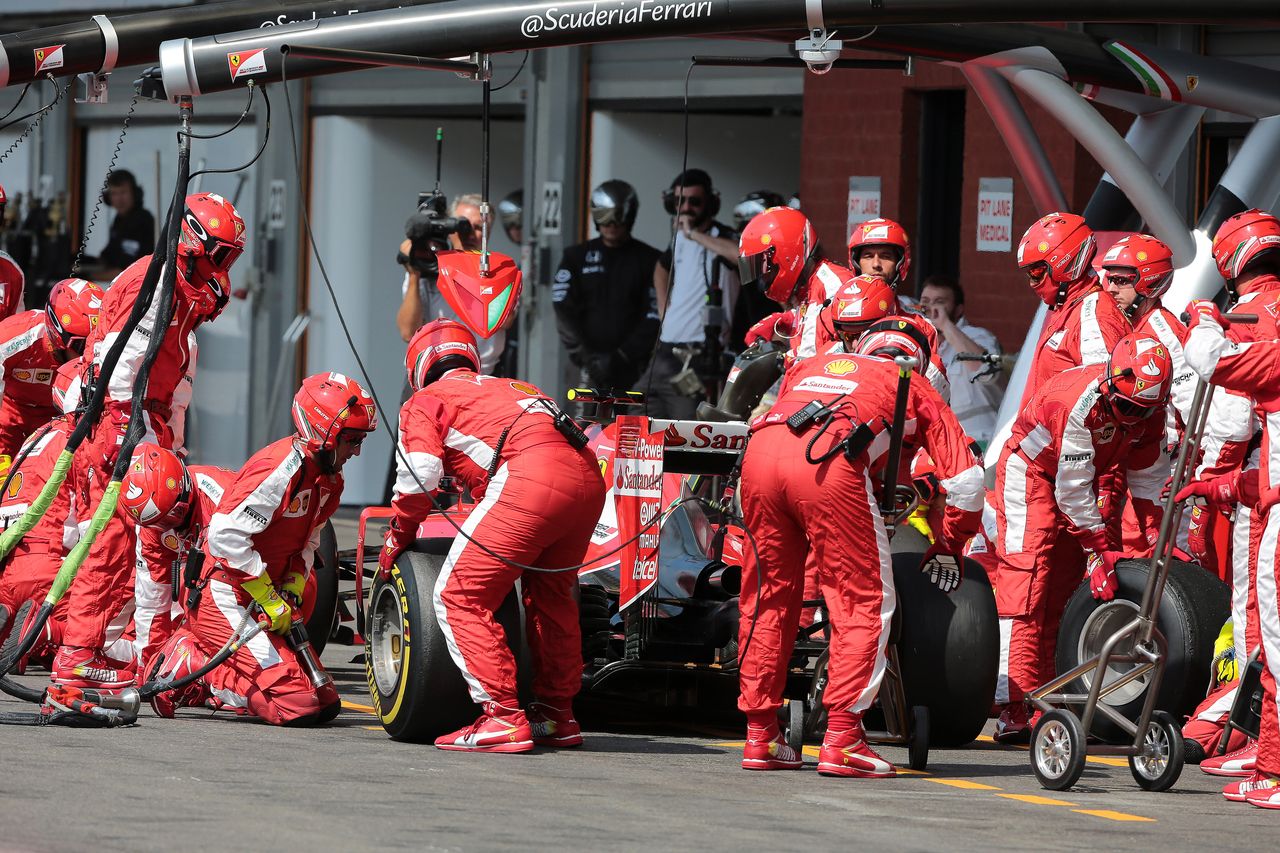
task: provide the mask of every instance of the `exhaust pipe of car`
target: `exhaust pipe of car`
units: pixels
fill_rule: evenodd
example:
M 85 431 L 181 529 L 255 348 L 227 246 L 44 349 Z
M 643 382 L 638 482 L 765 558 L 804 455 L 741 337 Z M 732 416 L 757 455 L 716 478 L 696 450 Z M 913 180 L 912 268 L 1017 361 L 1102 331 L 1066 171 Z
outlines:
M 740 594 L 742 569 L 737 566 L 718 563 L 711 563 L 701 572 L 696 585 L 695 597 L 703 597 L 709 594 L 731 598 L 736 597 Z

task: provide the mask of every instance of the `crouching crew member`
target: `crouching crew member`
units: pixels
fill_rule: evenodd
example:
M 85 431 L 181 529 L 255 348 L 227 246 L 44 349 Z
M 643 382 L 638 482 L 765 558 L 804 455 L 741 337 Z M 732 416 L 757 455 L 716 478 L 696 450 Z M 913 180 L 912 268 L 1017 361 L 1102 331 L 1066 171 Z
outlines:
M 301 603 L 323 526 L 337 508 L 343 485 L 341 467 L 359 452 L 364 438 L 378 426 L 373 400 L 360 384 L 338 372 L 308 376 L 294 398 L 292 412 L 297 434 L 275 441 L 251 457 L 230 483 L 209 522 L 203 551 L 205 587 L 194 610 L 188 613 L 190 630 L 179 629 L 162 649 L 166 671 L 178 679 L 198 669 L 227 642 L 248 617 L 267 621 L 269 630 L 257 635 L 223 664 L 179 694 L 162 694 L 151 702 L 161 716 L 171 716 L 175 706 L 204 704 L 211 697 L 223 708 L 242 709 L 274 725 L 302 725 L 327 722 L 339 713 L 340 701 L 332 682 L 316 689 L 284 636 L 301 614 Z
M 847 354 L 824 354 L 799 362 L 787 373 L 777 404 L 754 423 L 743 463 L 741 492 L 746 526 L 755 533 L 758 549 L 747 552 L 740 600 L 741 694 L 739 706 L 749 720 L 742 767 L 755 770 L 798 769 L 803 761 L 780 737 L 777 715 L 802 607 L 806 551 L 815 550 L 818 581 L 832 624 L 829 681 L 822 700 L 829 714 L 817 771 L 832 776 L 883 777 L 896 773 L 866 742 L 861 719 L 878 692 L 886 665 L 885 650 L 896 601 L 888 536 L 873 489 L 872 475 L 884 462 L 899 376 L 896 364 L 881 358 Z M 983 490 L 981 467 L 953 413 L 923 377 L 910 373 L 904 438 L 924 447 L 933 458 L 948 499 L 938 543 L 923 565 L 931 580 L 950 593 L 959 583 L 958 553 L 977 528 Z M 909 336 L 902 335 L 903 353 L 927 358 Z
M 1062 614 L 1085 569 L 1094 598 L 1110 601 L 1118 589 L 1114 566 L 1122 555 L 1113 549 L 1099 506 L 1099 479 L 1118 469 L 1125 473 L 1137 521 L 1145 540 L 1153 543 L 1161 521 L 1160 493 L 1170 472 L 1164 438 L 1166 406 L 1170 393 L 1172 366 L 1168 351 L 1158 340 L 1132 335 L 1122 338 L 1105 365 L 1085 365 L 1062 372 L 1032 394 L 1016 421 L 998 462 L 995 489 L 988 495 L 987 533 L 997 557 L 993 582 L 1001 627 L 1001 658 L 995 699 L 1001 710 L 995 736 L 1002 743 L 1028 739 L 1032 722 L 1023 696 L 1053 676 L 1057 634 Z
M 577 574 L 603 504 L 605 489 L 596 463 L 554 405 L 540 390 L 523 382 L 478 375 L 479 359 L 473 334 L 459 323 L 440 319 L 423 326 L 409 343 L 406 361 L 413 394 L 400 412 L 398 473 L 393 502 L 395 513 L 379 563 L 387 577 L 398 555 L 414 541 L 419 524 L 432 509 L 431 496 L 446 473 L 459 479 L 479 502 L 468 517 L 445 560 L 433 592 L 435 612 L 449 651 L 483 713 L 473 724 L 434 741 L 441 749 L 512 753 L 529 751 L 534 745 L 577 746 L 583 741 L 571 704 L 581 685 L 582 661 L 580 629 L 575 596 Z M 529 642 L 534 661 L 533 702 L 523 711 L 517 698 L 516 665 L 494 612 L 520 578 Z
M 135 593 L 135 653 L 139 663 L 149 662 L 174 632 L 173 572 L 185 570 L 191 551 L 203 548 L 208 523 L 236 474 L 231 470 L 211 466 L 186 466 L 174 452 L 151 442 L 145 442 L 137 446 L 129 469 L 122 481 L 119 510 L 130 518 L 136 528 Z

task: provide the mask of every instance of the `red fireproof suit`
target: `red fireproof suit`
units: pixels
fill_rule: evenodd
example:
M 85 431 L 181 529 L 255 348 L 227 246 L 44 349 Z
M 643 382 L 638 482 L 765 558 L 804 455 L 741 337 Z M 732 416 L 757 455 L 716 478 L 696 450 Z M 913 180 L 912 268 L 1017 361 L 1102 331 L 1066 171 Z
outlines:
M 78 493 L 77 484 L 84 486 L 73 473 L 68 474 L 67 483 L 55 496 L 48 510 L 5 560 L 0 578 L 0 602 L 12 617 L 25 600 L 43 602 L 66 553 L 79 540 L 78 519 L 83 512 L 83 495 Z M 71 417 L 59 417 L 51 422 L 48 430 L 38 427 L 32 437 L 31 450 L 11 479 L 9 486 L 0 498 L 0 530 L 16 522 L 36 498 L 47 481 L 74 425 Z M 54 636 L 60 634 L 66 608 L 60 603 L 50 619 L 55 625 Z
M 67 625 L 64 646 L 102 648 L 105 628 L 109 619 L 127 604 L 133 592 L 132 577 L 135 549 L 134 528 L 116 514 L 101 532 L 67 595 Z M 86 473 L 91 507 L 97 506 L 111 477 L 136 393 L 135 381 L 156 322 L 161 300 L 158 293 L 126 345 L 108 384 L 107 404 L 90 438 L 76 451 L 77 462 Z M 170 423 L 175 392 L 191 370 L 190 345 L 193 330 L 203 319 L 181 295 L 182 287 L 174 287 L 175 310 L 149 377 L 143 402 L 147 414 L 143 441 L 152 441 L 170 450 L 175 446 Z M 86 341 L 85 362 L 91 361 L 96 374 L 109 348 L 119 337 L 138 295 L 151 256 L 141 258 L 117 276 L 103 300 L 98 324 Z
M 1158 529 L 1160 516 L 1159 496 L 1170 471 L 1164 440 L 1165 420 L 1161 412 L 1129 430 L 1115 423 L 1098 387 L 1106 369 L 1100 365 L 1084 365 L 1054 377 L 1033 394 L 1017 418 L 997 464 L 995 489 L 989 494 L 988 533 L 997 554 L 994 581 L 1001 633 L 1001 663 L 995 702 L 1017 702 L 1053 674 L 1057 634 L 1065 604 L 1085 574 L 1085 551 L 1100 553 L 1109 547 L 1099 503 L 1098 480 L 1116 468 L 1124 472 L 1137 519 L 1145 532 Z
M 806 552 L 816 552 L 817 579 L 832 623 L 829 678 L 823 701 L 829 710 L 863 713 L 876 697 L 885 668 L 885 649 L 896 602 L 889 543 L 870 480 L 888 447 L 898 373 L 892 361 L 834 353 L 812 357 L 795 365 L 787 374 L 778 401 L 769 412 L 754 422 L 742 469 L 742 498 L 746 527 L 755 533 L 757 549 L 747 551 L 740 601 L 741 693 L 738 707 L 750 716 L 773 711 L 779 704 L 801 612 Z M 905 438 L 928 449 L 948 498 L 939 541 L 957 552 L 977 528 L 983 493 L 982 468 L 956 418 L 929 383 L 915 373 L 910 374 Z M 816 459 L 859 424 L 865 423 L 875 434 L 868 447 L 848 462 L 842 452 L 816 466 L 806 461 L 806 452 Z M 810 451 L 806 451 L 820 429 L 815 423 L 797 434 L 785 421 L 813 400 L 825 401 L 836 414 Z
M 208 522 L 203 578 L 208 581 L 194 613 L 188 613 L 189 626 L 202 652 L 212 657 L 243 623 L 254 601 L 241 585 L 247 579 L 266 575 L 276 587 L 291 570 L 310 574 L 322 527 L 337 508 L 344 483 L 340 474 L 322 474 L 317 463 L 299 445 L 295 437 L 282 438 L 254 454 L 231 481 Z M 283 636 L 262 631 L 207 677 L 208 686 L 224 707 L 243 708 L 267 722 L 280 725 L 335 714 L 340 698 L 331 684 L 316 690 Z
M 1105 363 L 1112 350 L 1121 339 L 1130 332 L 1128 321 L 1111 296 L 1103 291 L 1093 277 L 1084 282 L 1072 285 L 1063 304 L 1048 311 L 1034 354 L 1023 398 L 1025 402 L 1051 379 L 1076 366 Z
M 1216 385 L 1251 394 L 1263 419 L 1263 434 L 1260 452 L 1260 487 L 1263 492 L 1276 488 L 1280 478 L 1280 341 L 1256 340 L 1252 342 L 1238 343 L 1227 338 L 1219 325 L 1207 320 L 1195 325 L 1187 339 L 1186 360 L 1200 376 Z M 1252 513 L 1250 543 L 1254 573 L 1252 587 L 1264 665 L 1262 676 L 1263 700 L 1257 769 L 1259 773 L 1280 775 L 1280 723 L 1277 718 L 1276 686 L 1280 673 L 1280 603 L 1276 594 L 1280 574 L 1280 506 L 1272 505 L 1264 511 Z M 1258 316 L 1271 313 L 1278 303 L 1259 305 Z
M 60 363 L 50 339 L 44 310 L 33 310 L 17 314 L 0 322 L 0 359 L 4 360 L 0 374 L 0 392 L 4 396 L 0 406 L 0 455 L 14 456 L 18 448 L 33 431 L 61 413 L 54 403 L 52 393 L 53 381 Z
M 455 369 L 414 394 L 400 411 L 400 459 L 393 503 L 399 530 L 413 531 L 433 506 L 429 496 L 445 473 L 459 478 L 479 502 L 461 526 L 466 534 L 457 536 L 438 577 L 433 596 L 436 615 L 451 654 L 477 703 L 495 702 L 507 708 L 518 708 L 515 663 L 493 613 L 521 577 L 529 643 L 534 661 L 534 695 L 555 707 L 567 707 L 580 688 L 582 665 L 580 629 L 574 595 L 577 572 L 526 572 L 504 560 L 548 570 L 578 566 L 583 560 L 604 501 L 605 488 L 594 458 L 585 450 L 574 449 L 554 425 L 544 394 L 530 384 Z
M 188 470 L 192 481 L 191 508 L 189 517 L 181 529 L 137 526 L 134 588 L 135 606 L 135 652 L 139 664 L 145 664 L 164 644 L 175 628 L 172 576 L 175 567 L 182 573 L 190 550 L 202 548 L 207 527 L 218 505 L 235 476 L 235 471 L 211 466 L 191 466 Z

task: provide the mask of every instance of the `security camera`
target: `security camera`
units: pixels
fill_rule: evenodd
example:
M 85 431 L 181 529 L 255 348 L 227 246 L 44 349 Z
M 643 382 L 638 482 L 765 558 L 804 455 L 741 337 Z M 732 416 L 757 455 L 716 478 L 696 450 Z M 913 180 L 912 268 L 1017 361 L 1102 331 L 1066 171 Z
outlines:
M 794 48 L 798 56 L 807 66 L 810 72 L 820 75 L 830 71 L 835 61 L 839 59 L 842 48 L 842 42 L 833 38 L 835 33 L 828 33 L 824 30 L 812 30 L 809 37 L 796 40 Z

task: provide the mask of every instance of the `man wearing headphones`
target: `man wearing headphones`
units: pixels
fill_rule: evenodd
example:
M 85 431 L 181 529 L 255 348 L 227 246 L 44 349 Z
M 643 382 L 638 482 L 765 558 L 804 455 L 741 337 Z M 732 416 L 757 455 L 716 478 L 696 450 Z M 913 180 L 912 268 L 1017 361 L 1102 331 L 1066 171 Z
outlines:
M 583 381 L 602 390 L 630 390 L 650 356 L 659 321 L 653 287 L 654 269 L 660 252 L 631 235 L 638 210 L 638 198 L 632 185 L 620 180 L 607 180 L 591 191 L 590 212 L 600 236 L 566 249 L 554 279 L 553 298 L 560 337 L 572 362 L 583 371 Z
M 717 381 L 722 373 L 718 353 L 730 343 L 731 318 L 741 288 L 736 268 L 738 253 L 736 236 L 729 227 L 714 220 L 719 208 L 719 198 L 706 171 L 694 167 L 678 175 L 663 196 L 665 210 L 674 217 L 672 246 L 658 260 L 654 270 L 654 283 L 661 325 L 658 348 L 646 374 L 639 379 L 638 387 L 649 395 L 649 416 L 678 419 L 694 419 L 698 402 L 706 397 L 708 381 Z
M 152 214 L 142 207 L 143 191 L 130 171 L 121 169 L 110 172 L 101 201 L 116 211 L 109 230 L 109 241 L 99 257 L 101 268 L 97 275 L 104 279 L 112 279 L 136 260 L 151 253 L 155 246 L 155 223 Z

